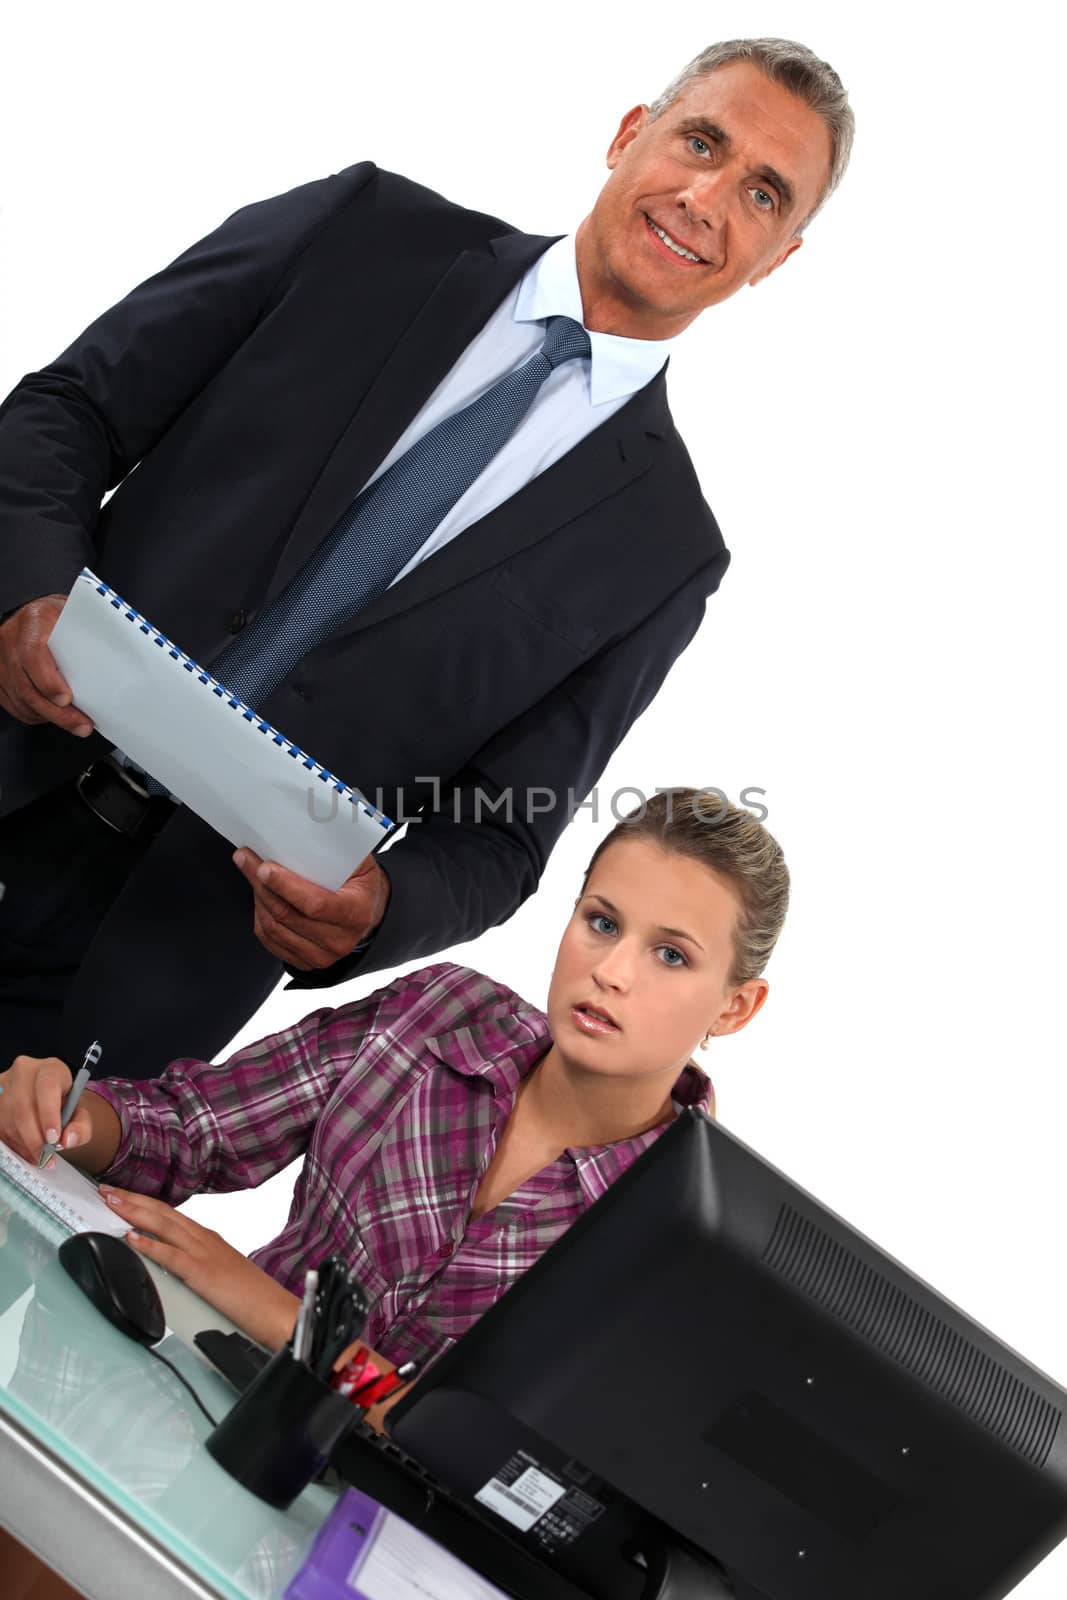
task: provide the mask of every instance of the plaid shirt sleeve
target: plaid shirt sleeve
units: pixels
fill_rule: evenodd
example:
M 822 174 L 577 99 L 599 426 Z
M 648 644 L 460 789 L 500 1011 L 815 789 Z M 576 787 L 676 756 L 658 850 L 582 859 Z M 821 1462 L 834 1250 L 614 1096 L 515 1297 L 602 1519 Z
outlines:
M 199 1192 L 228 1192 L 257 1186 L 306 1151 L 319 1116 L 342 1080 L 349 1078 L 367 1044 L 418 993 L 420 973 L 399 979 L 362 1000 L 341 1008 L 317 1010 L 289 1029 L 245 1047 L 219 1065 L 183 1058 L 173 1061 L 158 1079 L 141 1082 L 107 1078 L 91 1087 L 113 1107 L 121 1122 L 120 1146 L 104 1180 L 178 1204 Z

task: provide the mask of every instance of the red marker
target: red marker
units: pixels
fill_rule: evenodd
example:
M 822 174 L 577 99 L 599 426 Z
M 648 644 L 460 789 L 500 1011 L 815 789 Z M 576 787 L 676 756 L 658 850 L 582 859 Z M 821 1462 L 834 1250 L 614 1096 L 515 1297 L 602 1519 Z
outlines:
M 329 1385 L 343 1396 L 350 1397 L 365 1383 L 373 1380 L 380 1376 L 379 1370 L 361 1343 L 343 1368 L 333 1374 Z
M 381 1376 L 368 1384 L 361 1385 L 353 1394 L 352 1399 L 365 1410 L 383 1400 L 415 1376 L 418 1370 L 418 1362 L 409 1360 L 389 1373 Z

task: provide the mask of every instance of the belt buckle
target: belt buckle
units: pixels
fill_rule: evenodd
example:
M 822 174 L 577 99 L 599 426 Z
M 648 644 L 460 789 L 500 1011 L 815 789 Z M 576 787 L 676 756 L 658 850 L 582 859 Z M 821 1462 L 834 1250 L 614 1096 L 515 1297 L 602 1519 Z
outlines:
M 148 789 L 137 782 L 132 773 L 123 767 L 109 755 L 101 758 L 87 767 L 76 780 L 75 787 L 80 798 L 90 812 L 109 828 L 122 836 L 135 839 L 139 836 L 149 812 L 151 797 Z M 142 805 L 141 813 L 130 820 L 128 826 L 123 826 L 96 805 L 86 792 L 86 785 L 95 773 L 99 773 L 101 769 L 106 769 L 112 779 L 117 779 L 123 788 Z
M 100 759 L 109 766 L 125 788 L 147 803 L 151 801 L 151 795 L 146 785 L 140 782 L 133 769 L 120 762 L 110 754 Z

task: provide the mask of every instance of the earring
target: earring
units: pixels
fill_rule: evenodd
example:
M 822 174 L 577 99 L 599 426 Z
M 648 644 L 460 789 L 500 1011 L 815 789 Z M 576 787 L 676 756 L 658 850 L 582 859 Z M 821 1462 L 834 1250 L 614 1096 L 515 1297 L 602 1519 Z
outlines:
M 707 1031 L 702 1040 L 700 1047 L 702 1050 L 706 1050 L 709 1045 L 709 1041 L 715 1033 L 715 1029 L 712 1028 Z

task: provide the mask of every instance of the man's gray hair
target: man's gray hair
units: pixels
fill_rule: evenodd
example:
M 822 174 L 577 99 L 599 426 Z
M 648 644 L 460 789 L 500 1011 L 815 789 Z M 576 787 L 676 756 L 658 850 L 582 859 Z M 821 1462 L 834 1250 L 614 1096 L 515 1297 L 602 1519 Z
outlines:
M 734 61 L 752 61 L 769 79 L 802 100 L 823 119 L 831 138 L 831 162 L 829 179 L 816 205 L 794 230 L 798 236 L 840 182 L 848 163 L 854 135 L 854 116 L 840 78 L 832 67 L 799 42 L 775 38 L 727 40 L 708 47 L 689 62 L 649 107 L 649 120 L 655 120 L 682 94 L 689 84 Z

